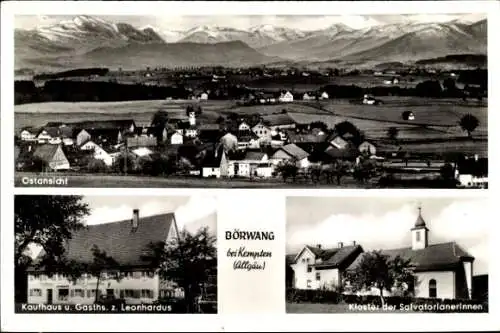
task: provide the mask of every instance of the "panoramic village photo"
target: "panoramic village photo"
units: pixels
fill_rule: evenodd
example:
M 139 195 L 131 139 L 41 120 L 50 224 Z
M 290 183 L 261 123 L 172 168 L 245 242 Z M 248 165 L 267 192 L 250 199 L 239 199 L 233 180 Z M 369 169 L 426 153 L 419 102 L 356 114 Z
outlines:
M 364 197 L 349 198 L 333 197 L 287 197 L 286 252 L 286 313 L 413 313 L 488 312 L 488 242 L 490 230 L 487 202 L 484 198 L 398 198 Z
M 217 223 L 215 198 L 206 196 L 177 197 L 143 196 L 99 196 L 15 195 L 15 312 L 23 313 L 217 313 L 217 264 L 216 235 Z
M 487 14 L 292 16 L 275 15 L 259 16 L 163 16 L 85 15 L 17 15 L 14 20 L 15 160 L 15 186 L 214 188 L 488 188 L 488 107 Z

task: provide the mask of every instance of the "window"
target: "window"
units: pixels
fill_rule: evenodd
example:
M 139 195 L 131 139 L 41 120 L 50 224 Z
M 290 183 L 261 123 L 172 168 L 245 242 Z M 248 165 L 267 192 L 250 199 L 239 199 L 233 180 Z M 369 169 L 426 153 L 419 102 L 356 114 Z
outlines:
M 32 296 L 37 297 L 41 297 L 42 295 L 42 290 L 40 289 L 30 289 L 29 295 Z
M 429 296 L 430 298 L 434 298 L 437 297 L 437 284 L 435 279 L 431 279 L 429 282 Z
M 321 280 L 320 272 L 316 272 L 316 280 L 319 281 Z
M 311 280 L 307 280 L 307 288 L 311 288 Z
M 421 237 L 420 236 L 420 231 L 417 231 L 416 234 L 416 241 L 419 242 L 420 242 Z
M 305 259 L 303 257 L 301 261 L 303 262 L 301 263 L 305 263 Z
M 58 289 L 58 300 L 61 301 L 68 301 L 69 297 L 69 289 L 65 288 L 63 289 Z
M 309 273 L 312 272 L 312 269 L 309 265 L 307 268 L 307 272 Z
M 142 289 L 141 292 L 141 298 L 153 298 L 153 290 L 147 289 Z
M 87 290 L 87 297 L 90 298 L 95 298 L 95 289 L 89 289 L 91 290 Z
M 124 292 L 124 297 L 127 298 L 140 298 L 141 294 L 141 290 L 129 289 L 125 289 Z
M 134 271 L 133 274 L 133 278 L 135 279 L 139 279 L 141 276 L 141 272 L 139 271 Z
M 125 298 L 125 293 L 123 289 L 121 289 L 120 292 L 120 297 L 121 299 Z

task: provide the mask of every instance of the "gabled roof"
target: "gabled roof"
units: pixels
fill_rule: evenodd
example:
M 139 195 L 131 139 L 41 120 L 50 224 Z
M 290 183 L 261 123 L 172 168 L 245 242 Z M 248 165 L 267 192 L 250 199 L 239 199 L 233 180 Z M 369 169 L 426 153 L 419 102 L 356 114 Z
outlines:
M 360 245 L 345 246 L 336 248 L 331 248 L 325 249 L 308 245 L 306 245 L 304 249 L 295 257 L 294 262 L 298 259 L 304 250 L 307 249 L 311 251 L 315 255 L 316 259 L 321 259 L 321 262 L 313 263 L 312 266 L 317 267 L 328 267 L 332 268 L 337 267 L 344 267 L 350 264 L 363 250 Z
M 415 271 L 446 270 L 455 268 L 462 263 L 464 259 L 474 260 L 474 258 L 454 242 L 450 242 L 444 243 L 430 245 L 423 249 L 418 250 L 414 250 L 410 247 L 396 249 L 382 250 L 381 252 L 391 258 L 398 256 L 406 260 L 411 260 L 411 264 L 415 266 Z M 362 254 L 349 266 L 348 270 L 354 270 L 361 261 L 364 254 Z
M 74 260 L 81 263 L 91 263 L 93 259 L 92 248 L 95 244 L 102 251 L 104 251 L 122 266 L 144 266 L 148 264 L 140 258 L 147 253 L 147 248 L 150 243 L 165 242 L 169 236 L 172 223 L 174 223 L 176 229 L 174 213 L 168 213 L 159 215 L 144 217 L 140 217 L 137 229 L 133 230 L 131 219 L 115 222 L 87 226 L 73 233 L 72 238 L 68 240 L 65 246 L 66 254 L 69 260 Z M 42 254 L 41 252 L 38 259 Z
M 136 137 L 128 137 L 127 140 L 127 145 L 129 148 L 140 147 L 152 147 L 157 146 L 157 138 L 155 137 L 138 136 Z
M 46 145 L 42 145 L 38 146 L 34 152 L 33 156 L 39 158 L 42 160 L 46 162 L 51 162 L 56 152 L 60 146 L 59 145 L 45 144 Z
M 246 160 L 254 160 L 261 161 L 266 155 L 266 153 L 258 151 L 253 151 L 247 150 L 247 151 L 244 158 Z

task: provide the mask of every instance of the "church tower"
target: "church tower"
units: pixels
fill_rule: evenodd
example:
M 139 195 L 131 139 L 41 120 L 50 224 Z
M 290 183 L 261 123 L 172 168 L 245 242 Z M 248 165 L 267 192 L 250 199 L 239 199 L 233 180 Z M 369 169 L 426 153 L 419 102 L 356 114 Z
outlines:
M 418 207 L 419 214 L 414 226 L 411 230 L 412 234 L 412 250 L 418 250 L 426 248 L 428 245 L 428 234 L 429 230 L 426 226 L 426 224 L 421 214 L 421 206 Z

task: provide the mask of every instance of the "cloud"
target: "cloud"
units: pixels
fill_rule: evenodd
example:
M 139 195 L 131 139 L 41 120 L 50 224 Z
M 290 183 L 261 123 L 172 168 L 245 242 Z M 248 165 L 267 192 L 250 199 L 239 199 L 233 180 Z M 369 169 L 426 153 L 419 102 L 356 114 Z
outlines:
M 93 208 L 91 214 L 87 217 L 86 222 L 89 225 L 120 221 L 132 218 L 132 213 L 133 209 L 139 209 L 140 216 L 152 216 L 173 211 L 175 207 L 167 201 L 162 198 L 159 199 L 148 201 L 135 206 L 124 204 L 117 206 L 108 206 L 106 205 Z
M 178 208 L 175 212 L 177 222 L 179 230 L 181 230 L 187 225 L 208 216 L 216 211 L 217 205 L 216 198 L 212 196 L 202 195 L 193 195 L 189 198 L 188 202 Z

